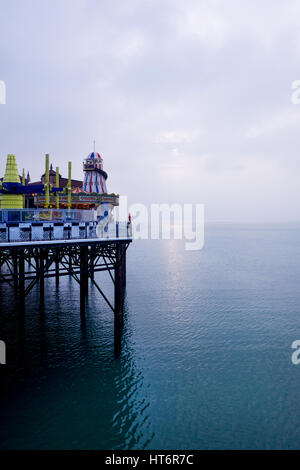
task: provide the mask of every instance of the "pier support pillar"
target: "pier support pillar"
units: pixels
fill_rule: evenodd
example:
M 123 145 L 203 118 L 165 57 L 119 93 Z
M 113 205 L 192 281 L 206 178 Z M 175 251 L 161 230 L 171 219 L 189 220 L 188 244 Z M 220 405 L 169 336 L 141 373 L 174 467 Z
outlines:
M 116 254 L 115 277 L 115 282 L 114 286 L 115 288 L 114 295 L 115 293 L 114 310 L 114 349 L 115 357 L 119 357 L 121 353 L 121 344 L 123 324 L 123 305 L 124 301 L 123 270 L 124 266 L 123 265 L 122 251 L 123 249 L 122 245 L 116 244 Z
M 69 267 L 71 273 L 72 270 L 72 249 L 70 246 L 69 251 Z
M 59 284 L 59 252 L 60 251 L 56 250 L 55 259 L 55 274 L 56 284 L 56 288 L 58 288 Z
M 34 253 L 35 255 L 36 271 L 37 273 L 39 270 L 39 250 L 37 249 L 36 248 Z
M 122 271 L 123 281 L 123 303 L 124 301 L 125 292 L 126 284 L 126 248 L 127 247 L 123 246 L 123 253 L 122 257 L 123 265 Z
M 85 308 L 88 289 L 88 248 L 87 246 L 83 246 L 81 247 L 80 248 L 80 309 L 81 315 L 85 315 Z
M 95 254 L 95 247 L 93 246 L 91 246 L 90 253 L 90 276 L 93 281 L 94 279 L 94 270 Z
M 18 259 L 17 252 L 14 252 L 12 255 L 13 264 L 13 268 L 14 284 L 14 288 L 17 295 L 18 289 Z
M 39 262 L 40 280 L 40 302 L 43 303 L 44 301 L 44 276 L 45 258 L 44 252 L 41 248 L 39 254 Z
M 24 310 L 25 298 L 25 262 L 24 251 L 21 250 L 19 254 L 19 299 L 21 310 Z

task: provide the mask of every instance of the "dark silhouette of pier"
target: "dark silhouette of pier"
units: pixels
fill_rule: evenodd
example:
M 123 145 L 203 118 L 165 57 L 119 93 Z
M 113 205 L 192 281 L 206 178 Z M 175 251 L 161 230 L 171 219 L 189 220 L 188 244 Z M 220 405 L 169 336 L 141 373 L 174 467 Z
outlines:
M 123 314 L 126 283 L 126 252 L 132 240 L 130 237 L 116 238 L 67 239 L 61 240 L 51 239 L 38 241 L 32 240 L 21 242 L 16 241 L 0 243 L 0 284 L 5 284 L 14 290 L 18 303 L 20 311 L 25 312 L 27 296 L 35 286 L 39 284 L 40 300 L 44 304 L 45 288 L 45 279 L 54 277 L 56 281 L 56 286 L 59 287 L 60 276 L 70 276 L 79 284 L 80 306 L 79 313 L 84 319 L 87 300 L 89 293 L 89 279 L 96 288 L 112 311 L 114 316 L 114 352 L 116 357 L 120 356 L 123 324 Z M 114 300 L 109 300 L 95 279 L 95 273 L 106 271 L 114 286 Z

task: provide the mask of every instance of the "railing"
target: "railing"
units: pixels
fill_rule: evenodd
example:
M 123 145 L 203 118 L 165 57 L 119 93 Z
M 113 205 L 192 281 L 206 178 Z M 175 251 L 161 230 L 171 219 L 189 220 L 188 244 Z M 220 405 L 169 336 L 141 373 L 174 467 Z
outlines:
M 95 220 L 95 211 L 91 210 L 80 210 L 56 209 L 26 209 L 6 210 L 4 209 L 0 210 L 0 223 L 31 222 L 50 222 L 54 221 L 65 222 L 86 222 Z
M 92 222 L 80 223 L 74 222 L 68 223 L 56 222 L 50 223 L 34 222 L 32 223 L 11 223 L 4 226 L 0 227 L 0 247 L 2 243 L 45 241 L 66 240 L 72 240 L 97 239 L 95 238 L 103 239 L 132 238 L 132 225 L 126 222 L 118 222 L 102 223 Z

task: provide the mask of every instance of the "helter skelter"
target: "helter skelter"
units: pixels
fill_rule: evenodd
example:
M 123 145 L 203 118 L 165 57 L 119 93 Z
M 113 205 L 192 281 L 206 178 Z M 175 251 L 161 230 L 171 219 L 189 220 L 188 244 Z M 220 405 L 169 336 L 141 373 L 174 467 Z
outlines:
M 84 160 L 84 175 L 83 190 L 89 193 L 93 193 L 93 192 L 102 194 L 107 193 L 106 181 L 108 176 L 106 172 L 103 169 L 103 160 L 99 153 L 94 151 Z

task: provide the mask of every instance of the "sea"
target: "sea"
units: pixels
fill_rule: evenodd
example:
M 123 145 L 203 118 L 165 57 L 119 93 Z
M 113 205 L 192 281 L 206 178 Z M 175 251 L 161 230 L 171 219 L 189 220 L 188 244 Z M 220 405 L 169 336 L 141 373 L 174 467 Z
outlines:
M 85 318 L 80 317 L 79 287 L 75 280 L 68 277 L 61 278 L 57 289 L 53 278 L 46 280 L 44 305 L 40 304 L 38 287 L 34 288 L 26 299 L 25 313 L 18 312 L 16 299 L 11 286 L 0 285 L 0 340 L 5 341 L 7 349 L 6 365 L 0 365 L 0 449 L 254 449 L 300 449 L 300 366 L 292 361 L 292 343 L 300 338 L 300 224 L 212 224 L 206 226 L 204 248 L 198 251 L 186 251 L 184 240 L 136 240 L 129 246 L 127 254 L 127 281 L 121 357 L 114 357 L 113 314 L 95 287 L 89 285 L 89 297 Z M 113 285 L 107 273 L 98 273 L 95 278 L 109 298 L 113 300 Z

